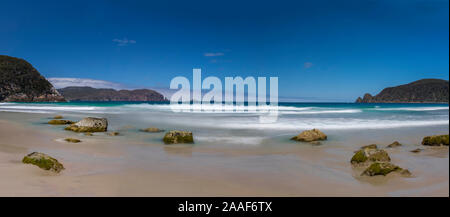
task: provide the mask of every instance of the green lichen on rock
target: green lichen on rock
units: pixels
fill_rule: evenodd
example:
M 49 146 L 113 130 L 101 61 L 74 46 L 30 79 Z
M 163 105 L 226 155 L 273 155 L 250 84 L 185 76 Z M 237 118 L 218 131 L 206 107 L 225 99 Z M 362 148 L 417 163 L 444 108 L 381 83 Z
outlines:
M 422 145 L 431 146 L 439 146 L 443 145 L 445 146 L 449 146 L 449 135 L 436 135 L 432 136 L 428 136 L 423 138 Z
M 326 140 L 327 139 L 327 135 L 324 134 L 324 133 L 317 129 L 313 129 L 311 130 L 306 130 L 302 132 L 296 136 L 291 138 L 291 140 L 293 140 L 303 142 L 309 142 Z
M 357 151 L 356 152 L 352 158 L 350 162 L 353 164 L 358 164 L 368 162 L 390 162 L 390 158 L 388 154 L 385 150 L 377 149 L 372 146 L 365 146 L 365 148 Z
M 81 142 L 81 140 L 73 138 L 65 138 L 67 139 L 63 139 L 67 142 L 73 143 L 77 143 Z
M 45 154 L 37 152 L 33 152 L 23 158 L 22 162 L 26 164 L 32 164 L 37 166 L 40 168 L 58 173 L 64 169 L 63 165 L 56 160 L 56 159 L 49 156 Z
M 155 127 L 148 127 L 150 128 L 141 129 L 140 131 L 145 132 L 154 133 L 161 132 L 165 131 Z
M 192 132 L 186 131 L 181 131 L 173 130 L 166 133 L 163 139 L 163 142 L 166 144 L 189 143 L 194 143 L 193 136 Z
M 352 164 L 358 163 L 362 163 L 367 161 L 368 158 L 367 157 L 364 152 L 364 150 L 360 150 L 356 152 L 352 158 L 351 161 Z
M 389 163 L 381 163 L 377 162 L 372 164 L 360 175 L 374 176 L 379 175 L 387 176 L 386 175 L 388 174 L 395 171 L 402 171 L 403 169 L 393 164 Z
M 72 124 L 75 122 L 68 120 L 63 120 L 56 119 L 48 121 L 48 124 L 55 125 L 63 125 Z

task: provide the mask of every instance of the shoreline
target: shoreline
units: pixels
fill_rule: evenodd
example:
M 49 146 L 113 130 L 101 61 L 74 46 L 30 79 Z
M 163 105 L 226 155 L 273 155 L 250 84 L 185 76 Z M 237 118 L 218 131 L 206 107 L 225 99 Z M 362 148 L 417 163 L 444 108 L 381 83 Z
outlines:
M 234 148 L 183 145 L 171 146 L 128 140 L 124 137 L 85 137 L 62 131 L 43 130 L 40 126 L 29 126 L 13 121 L 0 119 L 0 189 L 0 196 L 444 196 L 448 197 L 449 188 L 448 147 L 428 148 L 422 153 L 414 155 L 403 149 L 388 150 L 395 163 L 412 169 L 413 178 L 404 178 L 391 175 L 366 179 L 357 177 L 358 171 L 353 170 L 348 162 L 357 144 L 348 147 L 342 144 L 319 146 L 254 147 Z M 66 168 L 62 173 L 56 175 L 33 166 L 22 164 L 21 158 L 32 151 L 43 152 L 58 159 Z M 76 144 L 66 143 L 60 140 L 69 136 L 80 138 L 84 142 Z

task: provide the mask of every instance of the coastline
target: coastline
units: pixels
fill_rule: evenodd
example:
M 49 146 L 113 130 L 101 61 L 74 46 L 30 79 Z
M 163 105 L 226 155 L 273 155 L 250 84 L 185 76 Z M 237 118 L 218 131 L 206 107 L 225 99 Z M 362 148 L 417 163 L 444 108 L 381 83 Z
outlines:
M 449 168 L 448 147 L 428 148 L 421 153 L 415 155 L 404 149 L 388 150 L 395 163 L 412 170 L 413 177 L 405 178 L 389 175 L 385 177 L 361 178 L 357 176 L 360 172 L 351 168 L 349 161 L 355 148 L 370 141 L 347 145 L 338 142 L 321 146 L 300 146 L 296 144 L 282 147 L 211 147 L 203 145 L 189 145 L 167 146 L 156 143 L 129 140 L 124 137 L 85 137 L 67 132 L 47 129 L 48 125 L 28 125 L 0 118 L 0 191 L 0 196 L 444 196 L 448 197 L 449 187 Z M 66 168 L 61 174 L 55 175 L 31 165 L 21 164 L 21 158 L 32 151 L 37 151 L 49 154 L 62 162 Z M 62 139 L 69 136 L 80 138 L 84 142 L 76 144 L 64 143 Z M 32 117 L 37 115 L 31 114 L 14 114 L 20 117 Z

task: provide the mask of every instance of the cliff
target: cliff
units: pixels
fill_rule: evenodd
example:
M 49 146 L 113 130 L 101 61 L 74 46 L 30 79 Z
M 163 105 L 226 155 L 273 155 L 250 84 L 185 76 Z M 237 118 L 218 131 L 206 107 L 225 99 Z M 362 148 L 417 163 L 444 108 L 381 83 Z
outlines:
M 359 97 L 356 101 L 358 103 L 449 103 L 449 81 L 437 79 L 423 79 L 411 83 L 394 87 L 385 88 L 378 94 L 376 96 L 366 93 L 363 98 Z
M 4 55 L 0 55 L 0 101 L 7 102 L 54 102 L 65 101 L 64 97 L 60 95 L 52 85 L 29 63 L 25 60 Z
M 58 90 L 67 100 L 72 101 L 167 101 L 167 99 L 161 94 L 155 91 L 147 89 L 127 90 L 122 90 L 106 89 L 104 88 L 98 89 L 90 87 L 66 87 Z

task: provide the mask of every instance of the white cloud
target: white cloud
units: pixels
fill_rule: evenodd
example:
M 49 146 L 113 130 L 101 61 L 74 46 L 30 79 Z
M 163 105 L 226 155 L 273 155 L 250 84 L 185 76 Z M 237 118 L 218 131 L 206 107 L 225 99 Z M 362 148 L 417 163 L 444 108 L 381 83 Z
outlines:
M 126 38 L 122 39 L 113 39 L 112 41 L 116 43 L 118 47 L 119 46 L 127 46 L 129 44 L 136 44 L 136 41 L 134 40 L 129 40 Z
M 87 86 L 95 88 L 110 88 L 119 90 L 122 89 L 127 89 L 125 85 L 117 83 L 101 80 L 88 79 L 80 78 L 48 78 L 48 81 L 57 89 L 66 87 L 71 86 Z
M 224 53 L 220 52 L 215 52 L 217 53 L 205 53 L 204 56 L 207 57 L 211 57 L 224 56 Z

